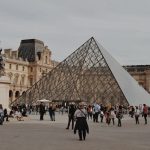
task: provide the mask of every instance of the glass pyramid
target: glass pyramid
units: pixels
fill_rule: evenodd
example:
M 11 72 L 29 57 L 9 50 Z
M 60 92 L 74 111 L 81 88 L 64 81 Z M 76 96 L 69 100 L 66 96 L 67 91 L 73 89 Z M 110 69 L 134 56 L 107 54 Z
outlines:
M 150 106 L 150 95 L 141 87 L 138 84 L 129 74 L 102 46 L 92 37 L 81 46 L 53 69 L 37 82 L 15 101 L 15 103 L 22 103 L 31 104 L 35 102 L 40 99 L 47 99 L 53 101 L 85 101 L 91 103 L 95 101 L 105 104 L 111 103 L 113 105 L 119 104 L 124 105 L 137 105 L 145 103 Z

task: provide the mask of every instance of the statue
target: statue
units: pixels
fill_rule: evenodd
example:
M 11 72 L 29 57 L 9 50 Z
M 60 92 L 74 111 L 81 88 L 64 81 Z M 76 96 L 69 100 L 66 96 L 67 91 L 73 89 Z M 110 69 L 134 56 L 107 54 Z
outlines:
M 10 82 L 11 84 L 9 77 L 5 76 L 5 65 L 4 61 L 5 63 L 5 58 L 1 52 L 2 52 L 2 50 L 0 47 L 0 104 L 2 104 L 4 109 L 5 107 L 7 110 L 11 110 L 9 108 L 9 96 Z
M 4 70 L 5 63 L 4 62 L 4 58 L 1 53 L 2 51 L 2 49 L 0 49 L 0 77 L 5 75 L 5 70 L 4 72 L 5 68 Z

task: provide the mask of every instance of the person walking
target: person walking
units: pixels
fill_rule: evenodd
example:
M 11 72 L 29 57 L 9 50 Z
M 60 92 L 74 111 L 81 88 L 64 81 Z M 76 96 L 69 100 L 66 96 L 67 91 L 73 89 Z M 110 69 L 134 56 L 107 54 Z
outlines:
M 97 122 L 98 124 L 98 118 L 100 111 L 101 108 L 99 104 L 95 103 L 93 109 L 93 115 L 94 113 L 93 118 L 93 122 Z
M 49 104 L 49 108 L 48 109 L 51 122 L 52 120 L 53 122 L 53 118 L 52 114 L 53 116 L 52 108 L 52 104 Z
M 111 119 L 114 126 L 115 124 L 115 113 L 114 108 L 111 108 L 110 111 L 110 122 L 111 124 Z
M 131 106 L 131 118 L 133 118 L 135 111 L 134 106 Z
M 75 107 L 76 106 L 72 104 L 69 106 L 68 119 L 68 124 L 66 129 L 69 129 L 70 124 L 72 121 L 72 131 L 74 128 L 74 114 L 76 110 Z
M 121 127 L 122 126 L 121 122 L 122 116 L 123 118 L 122 106 L 120 105 L 116 114 L 116 118 L 118 119 L 118 127 Z
M 76 122 L 74 130 L 74 134 L 76 134 L 76 130 L 78 130 L 79 140 L 81 141 L 86 139 L 86 132 L 89 133 L 89 129 L 86 118 L 87 116 L 87 112 L 85 108 L 84 107 L 83 103 L 81 103 L 80 102 L 79 107 L 75 112 L 74 117 L 76 118 Z
M 89 121 L 89 117 L 92 121 L 92 110 L 93 112 L 92 107 L 90 104 L 87 108 L 88 118 Z
M 138 106 L 136 106 L 135 115 L 135 120 L 136 124 L 139 124 L 139 122 L 140 110 L 139 111 Z
M 6 107 L 4 110 L 4 121 L 6 117 L 6 121 L 9 121 L 8 118 L 9 117 L 7 111 Z
M 52 106 L 52 121 L 55 121 L 55 117 L 56 105 L 54 103 Z
M 60 106 L 62 107 L 58 110 L 60 110 L 59 113 L 61 112 L 62 116 L 64 112 L 64 106 Z
M 102 109 L 100 112 L 101 123 L 103 123 L 104 113 Z
M 4 117 L 4 113 L 3 108 L 1 103 L 0 106 L 0 125 L 3 125 Z
M 145 122 L 146 125 L 147 123 L 147 118 L 148 112 L 148 108 L 145 103 L 144 105 L 143 103 L 143 115 Z
M 110 123 L 110 119 L 111 121 L 110 116 L 110 111 L 108 109 L 105 114 L 106 121 L 106 125 L 107 123 L 109 126 Z
M 45 108 L 44 103 L 41 102 L 39 107 L 40 119 L 40 120 L 44 120 L 43 119 L 45 112 Z

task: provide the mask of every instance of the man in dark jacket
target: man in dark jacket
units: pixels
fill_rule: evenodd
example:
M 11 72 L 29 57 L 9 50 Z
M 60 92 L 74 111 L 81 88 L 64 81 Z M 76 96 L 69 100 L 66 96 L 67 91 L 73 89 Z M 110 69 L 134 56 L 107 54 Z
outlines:
M 68 118 L 68 124 L 66 129 L 69 129 L 69 127 L 72 120 L 72 131 L 74 128 L 74 114 L 76 110 L 75 105 L 71 104 L 69 107 Z
M 6 117 L 6 121 L 10 121 L 8 119 L 8 116 L 7 109 L 4 109 L 4 120 Z
M 40 119 L 41 120 L 43 120 L 43 117 L 45 113 L 45 107 L 43 103 L 41 103 L 39 107 Z
M 145 103 L 144 105 L 143 103 L 143 117 L 144 115 L 145 124 L 147 124 L 147 118 L 148 112 L 148 108 Z

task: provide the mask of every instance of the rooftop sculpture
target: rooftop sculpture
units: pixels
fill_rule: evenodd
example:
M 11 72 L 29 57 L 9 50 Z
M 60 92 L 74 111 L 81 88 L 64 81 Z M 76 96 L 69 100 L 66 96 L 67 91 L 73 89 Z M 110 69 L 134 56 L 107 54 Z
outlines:
M 4 66 L 5 68 L 4 58 L 2 54 L 2 49 L 0 49 L 0 77 L 5 75 L 5 71 Z

